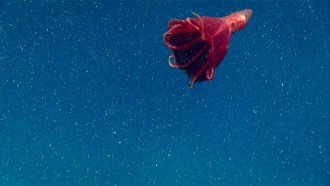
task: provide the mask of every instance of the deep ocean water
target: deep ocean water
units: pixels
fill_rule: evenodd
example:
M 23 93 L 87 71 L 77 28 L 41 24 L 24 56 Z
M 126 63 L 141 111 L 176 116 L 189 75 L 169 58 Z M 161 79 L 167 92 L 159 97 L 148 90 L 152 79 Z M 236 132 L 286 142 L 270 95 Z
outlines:
M 147 185 L 178 185 L 182 186 L 229 185 L 275 185 L 320 185 L 330 185 L 330 1 L 172 1 L 51 1 L 4 1 L 0 3 L 0 186 L 70 185 L 112 185 L 116 186 Z M 168 29 L 167 23 L 171 19 L 185 19 L 195 12 L 203 16 L 221 17 L 244 8 L 253 8 L 254 14 L 245 29 L 233 35 L 229 51 L 224 61 L 217 69 L 213 81 L 196 84 L 192 90 L 188 87 L 186 74 L 168 66 L 167 61 L 171 51 L 163 42 L 163 35 Z

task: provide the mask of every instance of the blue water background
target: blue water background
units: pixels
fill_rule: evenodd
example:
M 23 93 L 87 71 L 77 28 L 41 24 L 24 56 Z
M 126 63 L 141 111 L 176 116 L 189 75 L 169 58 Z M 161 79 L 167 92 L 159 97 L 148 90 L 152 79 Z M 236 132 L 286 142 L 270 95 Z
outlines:
M 2 1 L 0 3 L 0 185 L 34 185 L 114 185 L 118 186 L 141 185 L 178 185 L 182 186 L 201 185 L 321 185 L 330 185 L 330 1 L 94 1 Z M 204 16 L 220 17 L 245 8 L 253 8 L 254 14 L 246 28 L 233 35 L 228 55 L 217 70 L 213 81 L 196 84 L 194 90 L 188 87 L 186 74 L 168 66 L 167 60 L 172 51 L 164 45 L 162 36 L 168 29 L 167 24 L 170 19 L 192 17 L 192 11 Z

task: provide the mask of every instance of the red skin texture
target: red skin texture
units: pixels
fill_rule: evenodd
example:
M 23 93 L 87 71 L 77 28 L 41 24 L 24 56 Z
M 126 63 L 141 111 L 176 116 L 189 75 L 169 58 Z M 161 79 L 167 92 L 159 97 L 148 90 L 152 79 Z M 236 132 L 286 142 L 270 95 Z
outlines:
M 172 49 L 173 53 L 169 58 L 169 65 L 172 67 L 178 68 L 185 71 L 191 80 L 190 84 L 191 88 L 194 86 L 195 82 L 199 82 L 203 81 L 212 80 L 214 76 L 214 70 L 224 59 L 228 50 L 231 36 L 235 32 L 244 28 L 252 15 L 252 10 L 246 9 L 241 11 L 235 12 L 227 16 L 221 18 L 209 17 L 202 17 L 196 14 L 194 14 L 197 18 L 188 18 L 185 20 L 179 20 L 175 19 L 169 21 L 169 31 L 164 34 L 164 41 L 167 46 Z

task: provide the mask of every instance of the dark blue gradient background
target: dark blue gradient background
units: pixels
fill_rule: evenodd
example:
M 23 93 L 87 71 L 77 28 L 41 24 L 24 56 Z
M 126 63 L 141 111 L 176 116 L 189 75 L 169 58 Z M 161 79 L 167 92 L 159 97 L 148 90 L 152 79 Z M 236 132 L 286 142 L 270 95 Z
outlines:
M 64 3 L 60 1 L 0 1 L 0 186 L 73 185 L 111 185 L 115 186 L 176 185 L 180 186 L 233 185 L 288 185 L 292 186 L 309 185 L 330 185 L 330 5 L 329 1 L 255 1 L 70 1 Z M 164 44 L 162 37 L 167 30 L 167 23 L 170 19 L 192 17 L 192 11 L 204 15 L 220 17 L 244 8 L 253 8 L 254 15 L 245 29 L 233 35 L 227 57 L 217 70 L 213 82 L 197 83 L 193 90 L 188 87 L 186 74 L 168 66 L 167 59 L 171 52 Z

